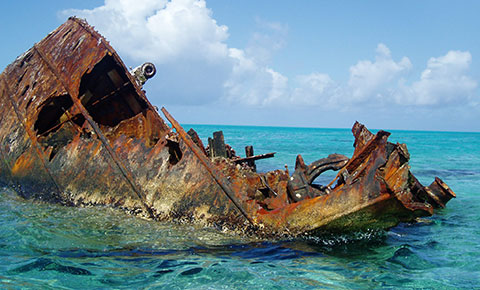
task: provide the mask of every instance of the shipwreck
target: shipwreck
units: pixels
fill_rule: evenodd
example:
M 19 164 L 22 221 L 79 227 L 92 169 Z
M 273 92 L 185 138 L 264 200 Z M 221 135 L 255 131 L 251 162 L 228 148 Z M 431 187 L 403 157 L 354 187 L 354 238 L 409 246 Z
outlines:
M 456 194 L 438 177 L 429 186 L 423 186 L 410 171 L 408 150 L 405 144 L 394 144 L 387 141 L 390 133 L 383 131 L 373 134 L 358 122 L 351 129 L 355 137 L 354 152 L 351 158 L 336 153 L 306 165 L 299 154 L 293 172 L 284 169 L 261 173 L 255 171 L 255 160 L 272 157 L 274 153 L 254 155 L 252 146 L 246 148 L 246 157 L 240 158 L 225 142 L 221 132 L 215 132 L 206 147 L 194 130 L 185 131 L 166 109 L 162 108 L 166 121 L 146 97 L 142 87 L 144 82 L 155 74 L 155 66 L 147 63 L 130 72 L 115 51 L 104 38 L 83 20 L 72 17 L 8 66 L 0 76 L 0 181 L 14 188 L 21 196 L 72 206 L 106 205 L 120 208 L 139 216 L 156 220 L 195 223 L 261 236 L 298 235 L 392 227 L 401 222 L 412 221 L 419 217 L 432 215 L 435 208 L 442 208 Z M 317 185 L 314 180 L 326 170 L 335 170 L 339 172 L 328 185 Z

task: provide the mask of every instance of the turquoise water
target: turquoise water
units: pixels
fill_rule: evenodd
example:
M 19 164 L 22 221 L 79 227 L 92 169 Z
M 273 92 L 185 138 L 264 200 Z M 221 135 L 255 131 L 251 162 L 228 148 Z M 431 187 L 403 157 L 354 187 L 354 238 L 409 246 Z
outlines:
M 185 289 L 318 289 L 385 289 L 412 288 L 441 289 L 460 288 L 471 289 L 480 287 L 480 133 L 472 133 L 392 131 L 389 141 L 407 143 L 411 156 L 412 171 L 422 183 L 429 184 L 435 176 L 440 176 L 459 196 L 450 202 L 447 208 L 416 224 L 402 224 L 388 231 L 360 233 L 348 236 L 334 236 L 317 239 L 273 241 L 258 241 L 230 235 L 210 229 L 201 229 L 189 226 L 153 222 L 139 219 L 110 208 L 71 208 L 23 200 L 8 188 L 0 188 L 0 289 L 77 289 L 81 288 L 104 289 Z M 277 151 L 275 158 L 257 162 L 257 168 L 264 171 L 288 166 L 293 170 L 296 154 L 300 152 L 308 163 L 332 153 L 353 154 L 353 138 L 350 130 L 220 126 L 207 126 L 193 125 L 204 141 L 215 130 L 223 130 L 226 142 L 233 146 L 242 157 L 244 145 L 254 145 L 255 154 Z M 318 179 L 321 184 L 329 181 L 329 176 Z

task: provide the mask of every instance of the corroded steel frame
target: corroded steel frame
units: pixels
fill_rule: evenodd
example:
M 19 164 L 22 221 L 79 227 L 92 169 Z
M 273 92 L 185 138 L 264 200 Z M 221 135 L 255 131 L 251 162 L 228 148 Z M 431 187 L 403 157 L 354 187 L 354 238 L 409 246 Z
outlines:
M 144 92 L 109 43 L 82 19 L 70 18 L 67 22 L 54 31 L 7 67 L 0 77 L 0 159 L 0 181 L 14 186 L 21 196 L 76 206 L 104 205 L 118 207 L 137 215 L 152 219 L 196 223 L 263 236 L 319 234 L 325 231 L 359 230 L 369 228 L 388 228 L 404 221 L 411 221 L 420 216 L 431 215 L 435 207 L 442 207 L 456 194 L 438 177 L 429 187 L 422 186 L 409 170 L 407 145 L 388 143 L 389 132 L 381 131 L 374 135 L 357 122 L 352 129 L 355 139 L 355 151 L 351 159 L 341 155 L 332 155 L 305 166 L 302 156 L 297 156 L 297 167 L 292 177 L 286 169 L 257 174 L 249 160 L 267 157 L 257 156 L 249 158 L 207 156 L 206 151 L 195 132 L 188 134 L 165 108 L 161 110 L 174 128 L 169 127 L 146 97 Z M 321 172 L 328 169 L 340 171 L 330 184 L 321 188 L 312 183 Z

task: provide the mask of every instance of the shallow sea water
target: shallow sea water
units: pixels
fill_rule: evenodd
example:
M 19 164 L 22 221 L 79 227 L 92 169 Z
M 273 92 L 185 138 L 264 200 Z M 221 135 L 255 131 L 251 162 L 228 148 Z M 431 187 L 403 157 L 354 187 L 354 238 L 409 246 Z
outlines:
M 435 215 L 412 224 L 402 224 L 387 231 L 372 231 L 350 235 L 275 241 L 261 241 L 222 233 L 212 229 L 143 220 L 106 207 L 86 208 L 72 208 L 24 200 L 9 188 L 0 187 L 0 288 L 5 289 L 212 289 L 408 289 L 446 289 L 457 288 L 474 289 L 480 286 L 480 133 L 391 131 L 390 142 L 406 143 L 410 152 L 412 171 L 423 184 L 427 185 L 438 175 L 457 193 L 457 198 L 450 201 L 446 209 L 437 211 Z M 263 171 L 281 168 L 286 164 L 293 170 L 296 154 L 301 153 L 308 164 L 331 153 L 352 154 L 353 135 L 346 129 L 318 129 L 193 125 L 184 128 L 194 127 L 204 141 L 216 130 L 223 130 L 226 142 L 233 146 L 240 155 L 244 156 L 243 147 L 254 144 L 255 154 L 277 151 L 275 158 L 257 162 L 258 171 Z M 335 173 L 318 178 L 319 183 L 328 183 Z

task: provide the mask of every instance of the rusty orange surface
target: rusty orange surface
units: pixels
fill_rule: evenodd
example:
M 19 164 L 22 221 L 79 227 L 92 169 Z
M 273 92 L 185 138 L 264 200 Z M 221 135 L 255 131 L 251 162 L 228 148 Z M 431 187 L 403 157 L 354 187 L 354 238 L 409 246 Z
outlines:
M 120 208 L 133 214 L 152 219 L 194 223 L 263 236 L 319 234 L 325 231 L 341 231 L 391 227 L 402 221 L 411 221 L 420 216 L 431 215 L 434 208 L 442 207 L 456 194 L 438 178 L 426 188 L 410 173 L 408 150 L 404 144 L 392 144 L 387 141 L 390 132 L 380 131 L 374 135 L 357 122 L 352 129 L 355 139 L 355 152 L 326 189 L 307 191 L 315 195 L 296 201 L 289 190 L 290 173 L 282 169 L 260 174 L 227 158 L 210 158 L 201 144 L 197 145 L 169 113 L 163 108 L 164 114 L 174 128 L 170 128 L 149 101 L 118 55 L 105 39 L 83 20 L 72 18 L 14 61 L 0 74 L 0 159 L 0 181 L 14 187 L 22 196 L 74 206 L 108 205 Z M 314 186 L 306 183 L 306 189 Z

